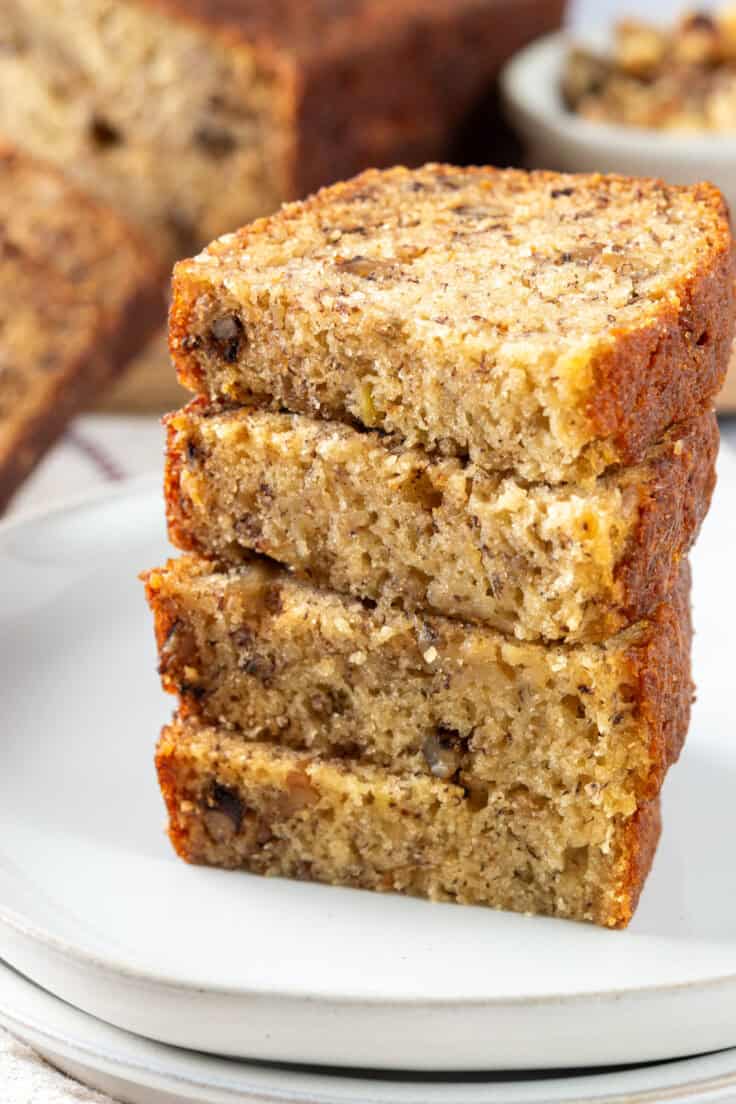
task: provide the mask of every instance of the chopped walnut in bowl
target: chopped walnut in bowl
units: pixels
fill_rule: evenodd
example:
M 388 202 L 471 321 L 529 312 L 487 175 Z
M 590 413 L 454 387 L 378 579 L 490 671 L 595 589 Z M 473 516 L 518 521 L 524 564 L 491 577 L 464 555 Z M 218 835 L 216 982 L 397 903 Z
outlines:
M 561 80 L 562 98 L 569 109 L 588 120 L 659 130 L 719 132 L 736 130 L 736 4 L 714 13 L 695 12 L 684 15 L 674 27 L 667 28 L 635 19 L 622 20 L 615 26 L 612 50 L 606 53 L 575 45 L 568 52 Z

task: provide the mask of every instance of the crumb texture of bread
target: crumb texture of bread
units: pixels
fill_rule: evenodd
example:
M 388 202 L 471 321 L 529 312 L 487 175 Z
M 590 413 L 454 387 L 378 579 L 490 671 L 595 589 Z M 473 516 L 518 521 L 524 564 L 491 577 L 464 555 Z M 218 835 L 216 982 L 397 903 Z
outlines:
M 609 927 L 624 927 L 630 920 L 659 835 L 659 800 L 641 804 L 632 816 L 609 816 L 604 836 L 521 787 L 487 786 L 482 792 L 428 776 L 392 773 L 354 761 L 327 759 L 262 743 L 245 743 L 225 730 L 177 719 L 162 732 L 157 754 L 159 781 L 168 807 L 170 837 L 178 853 L 188 861 L 337 884 L 591 921 Z M 592 814 L 599 812 L 594 797 L 587 799 Z
M 669 766 L 677 759 L 687 731 L 691 699 L 690 658 L 689 572 L 685 564 L 672 597 L 649 618 L 601 644 L 554 647 L 515 641 L 497 632 L 445 618 L 365 608 L 361 603 L 303 583 L 263 560 L 223 573 L 201 559 L 184 557 L 147 574 L 147 594 L 154 616 L 163 688 L 177 695 L 182 713 L 228 729 L 241 740 L 268 742 L 334 758 L 359 760 L 387 771 L 429 775 L 467 785 L 518 787 L 602 833 L 610 815 L 632 816 L 640 802 L 656 796 Z
M 725 376 L 734 330 L 734 256 L 726 206 L 718 190 L 707 184 L 679 188 L 653 180 L 429 165 L 417 170 L 370 171 L 221 239 L 175 269 L 169 343 L 182 381 L 189 389 L 229 402 L 264 405 L 388 432 L 440 454 L 468 457 L 480 468 L 515 471 L 521 478 L 557 482 L 586 480 L 617 463 L 635 464 L 670 425 L 710 408 Z
M 159 266 L 147 249 L 116 214 L 81 193 L 54 169 L 4 145 L 0 145 L 0 331 L 0 510 L 70 419 L 98 394 L 147 340 L 165 308 Z
M 168 418 L 166 492 L 170 537 L 178 547 L 235 565 L 253 552 L 269 556 L 316 583 L 359 597 L 484 623 L 522 639 L 602 640 L 649 613 L 670 592 L 709 505 L 715 479 L 718 427 L 711 411 L 671 429 L 637 466 L 614 469 L 586 486 L 530 484 L 512 474 L 488 473 L 455 458 L 435 457 L 374 432 L 358 432 L 349 426 L 259 409 L 216 409 L 201 399 Z
M 485 93 L 503 61 L 534 36 L 559 26 L 564 0 L 342 0 L 216 0 L 5 0 L 0 37 L 0 133 L 72 171 L 80 182 L 142 225 L 168 262 L 200 247 L 213 237 L 370 165 L 413 164 L 445 154 L 460 120 Z

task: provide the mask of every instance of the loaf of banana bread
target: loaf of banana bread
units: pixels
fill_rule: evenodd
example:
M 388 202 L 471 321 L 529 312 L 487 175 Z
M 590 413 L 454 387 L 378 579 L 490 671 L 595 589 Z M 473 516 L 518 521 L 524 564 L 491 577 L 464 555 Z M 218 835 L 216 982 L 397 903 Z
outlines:
M 554 482 L 586 479 L 617 463 L 637 463 L 668 426 L 710 407 L 726 373 L 734 329 L 734 264 L 727 210 L 719 191 L 707 184 L 688 187 L 608 176 L 434 166 L 367 173 L 216 241 L 200 255 L 176 266 L 170 331 L 172 352 L 183 384 L 212 398 L 268 406 L 392 432 L 433 452 L 470 458 L 479 468 L 513 470 L 522 478 Z
M 0 444 L 0 510 L 72 416 L 89 403 L 143 345 L 160 321 L 164 306 L 159 267 L 142 242 L 116 214 L 80 192 L 55 169 L 0 144 Z
M 0 133 L 59 163 L 85 186 L 141 224 L 166 260 L 182 256 L 227 230 L 275 209 L 283 200 L 299 198 L 319 186 L 372 165 L 419 162 L 446 154 L 459 123 L 486 91 L 504 60 L 530 39 L 559 25 L 564 0 L 301 0 L 53 0 L 5 0 L 0 25 Z
M 689 574 L 685 563 L 673 595 L 647 619 L 600 644 L 553 646 L 518 642 L 494 631 L 445 618 L 366 608 L 362 603 L 300 582 L 282 570 L 261 561 L 222 573 L 204 560 L 185 557 L 147 574 L 147 595 L 154 615 L 163 687 L 179 696 L 182 713 L 231 730 L 243 739 L 265 741 L 334 758 L 350 758 L 396 772 L 431 775 L 465 784 L 524 786 L 539 796 L 566 806 L 591 799 L 603 817 L 634 812 L 638 802 L 657 795 L 668 765 L 677 758 L 687 730 L 691 697 L 690 662 Z
M 396 891 L 428 897 L 591 921 L 609 927 L 625 927 L 634 910 L 656 848 L 660 827 L 658 799 L 641 803 L 630 816 L 602 813 L 596 790 L 581 786 L 569 803 L 547 799 L 522 785 L 492 784 L 480 790 L 422 774 L 398 773 L 347 759 L 330 759 L 261 742 L 245 743 L 227 730 L 177 718 L 163 731 L 157 754 L 158 776 L 168 809 L 170 838 L 179 855 L 188 861 L 384 891 Z
M 201 398 L 168 418 L 166 493 L 170 538 L 181 548 L 227 563 L 238 563 L 251 552 L 263 553 L 322 585 L 376 601 L 483 622 L 523 639 L 591 640 L 604 638 L 643 616 L 668 595 L 709 505 L 715 479 L 718 427 L 712 411 L 670 429 L 637 466 L 614 469 L 587 486 L 530 484 L 511 474 L 487 473 L 456 458 L 433 457 L 385 436 L 311 418 L 254 409 L 217 409 Z

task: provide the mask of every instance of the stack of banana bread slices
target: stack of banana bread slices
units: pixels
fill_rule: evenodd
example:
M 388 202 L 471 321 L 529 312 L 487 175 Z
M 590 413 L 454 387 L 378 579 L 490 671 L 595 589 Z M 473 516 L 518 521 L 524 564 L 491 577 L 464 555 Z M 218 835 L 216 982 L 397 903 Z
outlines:
M 166 497 L 171 538 L 187 555 L 147 574 L 165 688 L 179 695 L 179 713 L 161 735 L 157 763 L 175 849 L 190 861 L 624 926 L 633 913 L 660 834 L 659 790 L 686 737 L 691 698 L 688 552 L 712 497 L 718 436 L 712 405 L 726 370 L 733 333 L 734 264 L 727 212 L 717 190 L 597 175 L 580 176 L 435 166 L 367 173 L 221 239 L 175 270 L 170 342 L 180 380 L 198 395 L 168 421 Z

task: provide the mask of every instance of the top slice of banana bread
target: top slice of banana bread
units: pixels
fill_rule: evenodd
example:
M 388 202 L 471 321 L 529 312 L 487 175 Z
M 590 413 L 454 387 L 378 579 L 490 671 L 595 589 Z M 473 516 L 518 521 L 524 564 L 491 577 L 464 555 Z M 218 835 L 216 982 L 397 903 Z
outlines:
M 83 0 L 11 0 L 0 5 L 0 132 L 34 153 L 57 163 L 83 186 L 137 221 L 169 264 L 243 222 L 275 210 L 282 201 L 301 198 L 315 188 L 365 168 L 448 156 L 459 126 L 481 101 L 503 62 L 532 38 L 559 26 L 564 0 Z M 489 143 L 495 134 L 489 120 L 484 127 Z
M 712 185 L 670 186 L 656 180 L 428 165 L 419 170 L 370 171 L 217 241 L 197 257 L 176 265 L 170 346 L 184 385 L 215 398 L 266 405 L 391 431 L 430 450 L 470 457 L 480 468 L 515 469 L 521 477 L 556 482 L 585 479 L 616 463 L 635 463 L 666 427 L 709 406 L 723 381 L 734 331 L 734 255 L 725 202 Z

